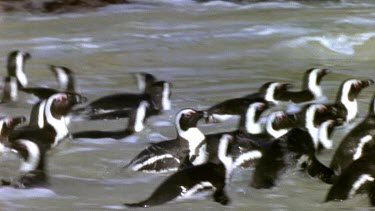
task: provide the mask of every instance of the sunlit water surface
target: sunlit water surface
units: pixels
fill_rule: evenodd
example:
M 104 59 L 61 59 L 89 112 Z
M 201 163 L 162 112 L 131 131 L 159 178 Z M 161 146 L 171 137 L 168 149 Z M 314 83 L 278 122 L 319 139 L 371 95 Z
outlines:
M 353 77 L 374 79 L 375 19 L 375 3 L 371 1 L 346 1 L 339 3 L 317 3 L 279 2 L 234 4 L 218 1 L 200 4 L 186 0 L 166 1 L 143 1 L 131 5 L 111 6 L 91 12 L 53 15 L 36 15 L 21 13 L 0 15 L 0 56 L 2 60 L 2 76 L 6 75 L 5 64 L 7 53 L 16 48 L 30 52 L 33 58 L 26 64 L 26 70 L 32 85 L 56 87 L 56 83 L 51 72 L 47 68 L 47 64 L 63 65 L 71 68 L 76 72 L 80 91 L 90 99 L 117 92 L 137 92 L 136 85 L 131 73 L 143 71 L 173 83 L 172 110 L 148 120 L 146 129 L 131 137 L 119 141 L 111 140 L 86 140 L 79 142 L 67 141 L 50 154 L 48 166 L 52 184 L 46 189 L 17 190 L 10 188 L 0 188 L 0 209 L 71 210 L 122 209 L 121 203 L 138 201 L 147 197 L 167 176 L 130 172 L 121 168 L 150 142 L 154 142 L 175 137 L 174 118 L 175 113 L 184 107 L 204 108 L 226 99 L 245 95 L 256 91 L 260 85 L 268 81 L 283 81 L 293 83 L 296 88 L 300 87 L 303 71 L 313 67 L 331 68 L 332 73 L 324 78 L 322 84 L 329 101 L 333 100 L 338 87 L 342 80 Z M 293 171 L 286 173 L 276 187 L 270 190 L 257 190 L 248 186 L 252 170 L 238 170 L 234 174 L 227 191 L 232 203 L 225 207 L 213 202 L 211 198 L 178 202 L 156 207 L 155 210 L 202 210 L 226 209 L 241 210 L 310 210 L 339 208 L 358 209 L 369 207 L 366 196 L 360 196 L 342 203 L 323 203 L 329 186 L 300 173 Z M 70 126 L 72 132 L 90 129 L 111 130 L 123 128 L 127 120 L 118 121 L 73 122 Z M 15 155 L 2 155 L 0 159 L 1 166 L 0 177 L 16 176 L 19 160 Z M 22 99 L 20 103 L 1 106 L 1 114 L 29 116 L 31 106 Z M 360 118 L 366 114 L 369 101 L 374 91 L 373 87 L 365 90 L 359 95 Z M 235 120 L 217 125 L 201 125 L 202 129 L 206 134 L 235 128 Z M 326 151 L 318 157 L 323 163 L 329 164 L 333 151 Z M 348 129 L 336 130 L 334 138 L 336 147 Z

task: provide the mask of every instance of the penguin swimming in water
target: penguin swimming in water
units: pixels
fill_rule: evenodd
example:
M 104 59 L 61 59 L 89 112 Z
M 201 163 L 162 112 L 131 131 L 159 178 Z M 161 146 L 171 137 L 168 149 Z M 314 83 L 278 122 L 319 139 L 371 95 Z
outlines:
M 8 143 L 8 137 L 10 133 L 14 130 L 14 128 L 23 123 L 26 121 L 26 117 L 22 116 L 18 116 L 20 117 L 4 117 L 0 118 L 0 151 L 6 151 Z
M 365 88 L 374 84 L 374 81 L 370 79 L 371 80 L 346 79 L 348 80 L 343 81 L 340 87 L 336 97 L 336 102 L 333 104 L 326 104 L 327 108 L 332 110 L 336 110 L 337 114 L 338 112 L 338 117 L 344 119 L 346 123 L 350 123 L 352 121 L 357 117 L 358 111 L 358 107 L 357 98 L 360 92 Z
M 196 127 L 197 123 L 203 116 L 203 112 L 188 108 L 180 111 L 176 116 L 176 122 L 177 138 L 152 144 L 141 152 L 133 159 L 130 162 L 126 167 L 130 167 L 133 171 L 152 172 L 159 173 L 173 171 L 177 171 L 187 156 L 190 162 L 197 165 L 206 161 L 205 141 L 204 143 L 205 135 Z
M 374 131 L 375 125 L 375 94 L 370 103 L 368 113 L 366 117 L 355 127 L 344 137 L 334 154 L 330 166 L 338 175 L 347 167 L 354 161 L 360 158 L 369 146 L 370 147 L 375 144 L 375 129 Z
M 128 207 L 142 207 L 144 208 L 163 204 L 175 200 L 187 198 L 201 191 L 212 191 L 213 195 L 214 201 L 226 206 L 230 201 L 225 191 L 225 187 L 228 183 L 233 170 L 235 161 L 232 157 L 227 155 L 228 148 L 232 138 L 229 134 L 223 134 L 219 142 L 218 155 L 220 162 L 216 163 L 207 163 L 182 170 L 175 173 L 169 177 L 161 184 L 156 189 L 151 195 L 150 197 L 143 201 L 136 203 L 125 203 L 124 205 Z
M 374 157 L 375 151 L 375 145 L 373 145 L 372 149 L 368 151 L 365 155 L 349 164 L 342 172 L 340 176 L 336 180 L 329 190 L 326 197 L 325 201 L 340 201 L 352 198 L 357 194 L 368 194 L 373 207 L 374 205 L 374 200 L 375 170 L 375 161 Z
M 274 96 L 279 92 L 286 90 L 287 84 L 276 82 L 269 82 L 264 84 L 260 87 L 259 91 L 253 94 L 243 97 L 226 100 L 211 107 L 205 110 L 205 118 L 207 122 L 223 121 L 237 115 L 237 116 L 241 115 L 244 107 L 247 108 L 249 104 L 254 103 L 252 102 L 266 101 L 270 103 L 278 104 Z
M 150 116 L 159 114 L 165 110 L 169 110 L 171 106 L 170 100 L 171 90 L 170 92 L 171 85 L 169 82 L 163 81 L 158 81 L 153 83 L 147 93 L 138 94 L 124 93 L 116 94 L 102 97 L 90 103 L 84 107 L 76 108 L 70 115 L 86 120 L 100 120 L 107 119 L 105 120 L 124 118 L 128 118 L 130 114 L 134 113 L 141 103 L 147 103 L 148 105 L 146 115 L 147 119 Z
M 316 68 L 312 68 L 310 69 L 309 69 L 304 73 L 302 87 L 300 91 L 292 91 L 286 90 L 283 92 L 278 93 L 275 97 L 276 100 L 280 101 L 291 102 L 297 104 L 310 102 L 318 100 L 323 97 L 324 97 L 322 89 L 320 84 L 323 77 L 327 75 L 330 72 L 326 69 Z
M 286 134 L 278 139 L 274 140 L 268 147 L 266 147 L 256 165 L 252 180 L 250 183 L 251 186 L 258 189 L 263 188 L 270 188 L 276 185 L 276 183 L 279 178 L 286 169 L 297 165 L 300 160 L 302 165 L 302 166 L 308 169 L 308 173 L 327 183 L 332 183 L 334 176 L 333 172 L 318 161 L 315 156 L 315 150 L 313 141 L 309 133 L 305 129 L 293 128 Z
M 150 106 L 145 102 L 141 102 L 136 110 L 132 113 L 130 113 L 129 118 L 128 124 L 123 130 L 113 131 L 86 131 L 76 132 L 71 134 L 71 138 L 74 139 L 87 138 L 92 139 L 107 138 L 118 139 L 122 139 L 137 132 L 140 132 L 144 127 L 144 123 L 146 119 L 146 115 L 147 109 Z
M 8 147 L 18 154 L 21 160 L 20 171 L 21 175 L 15 178 L 9 180 L 3 179 L 1 181 L 1 186 L 10 186 L 23 189 L 26 188 L 41 187 L 49 185 L 47 170 L 46 171 L 47 155 L 48 148 L 46 144 L 45 146 L 45 141 L 43 140 L 32 138 L 27 139 L 19 139 L 10 141 Z
M 20 91 L 30 94 L 40 99 L 41 100 L 46 99 L 54 94 L 66 92 L 69 93 L 76 94 L 75 81 L 74 72 L 70 69 L 66 67 L 50 65 L 49 68 L 54 74 L 55 75 L 59 85 L 59 89 L 48 88 L 46 87 L 24 87 L 20 88 Z
M 56 147 L 64 138 L 68 136 L 68 130 L 65 117 L 74 105 L 83 102 L 79 95 L 74 95 L 63 93 L 53 95 L 43 102 L 44 106 L 40 107 L 39 113 L 36 116 L 36 123 L 30 124 L 27 126 L 17 128 L 9 134 L 9 141 L 12 142 L 13 140 L 26 139 L 26 140 L 31 139 L 41 140 L 45 141 L 46 148 L 48 149 Z

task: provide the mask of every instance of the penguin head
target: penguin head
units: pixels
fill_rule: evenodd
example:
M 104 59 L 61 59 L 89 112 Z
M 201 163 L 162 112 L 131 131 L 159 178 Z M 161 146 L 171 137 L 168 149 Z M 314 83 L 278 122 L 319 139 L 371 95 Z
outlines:
M 353 101 L 357 98 L 358 95 L 361 91 L 363 89 L 374 84 L 374 81 L 370 79 L 368 80 L 348 79 L 341 84 L 337 97 L 337 101 L 338 101 L 342 102 L 346 100 Z
M 259 92 L 263 94 L 264 95 L 264 99 L 270 103 L 277 104 L 279 103 L 279 101 L 275 99 L 280 95 L 289 89 L 292 85 L 288 83 L 276 82 L 269 82 L 262 85 L 264 86 L 261 87 Z
M 73 77 L 74 72 L 70 69 L 66 67 L 62 66 L 49 65 L 49 69 L 52 71 L 56 78 L 58 82 L 59 86 L 62 91 L 70 91 L 72 92 L 76 90 L 68 90 L 69 86 L 69 83 L 73 83 L 73 86 L 75 82 L 70 80 L 73 80 L 72 75 Z
M 274 119 L 270 120 L 272 121 L 272 125 L 275 130 L 285 129 L 286 128 L 290 128 L 296 125 L 297 121 L 297 116 L 294 114 L 288 114 L 287 112 L 283 111 L 279 111 L 274 114 L 276 114 Z
M 204 112 L 202 111 L 198 111 L 194 109 L 190 108 L 186 108 L 178 112 L 176 116 L 176 126 L 178 131 L 187 131 L 189 128 L 196 127 L 198 122 L 203 116 Z
M 310 84 L 319 85 L 323 77 L 327 75 L 330 71 L 326 69 L 316 68 L 313 68 L 309 69 L 305 72 L 303 82 L 304 80 L 303 87 L 301 88 L 305 89 L 309 89 L 310 85 L 309 87 Z
M 80 95 L 71 93 L 59 93 L 51 96 L 47 99 L 46 108 L 47 109 L 49 109 L 51 113 L 55 118 L 59 118 L 68 114 L 71 110 L 74 105 L 81 103 L 85 101 L 85 98 Z

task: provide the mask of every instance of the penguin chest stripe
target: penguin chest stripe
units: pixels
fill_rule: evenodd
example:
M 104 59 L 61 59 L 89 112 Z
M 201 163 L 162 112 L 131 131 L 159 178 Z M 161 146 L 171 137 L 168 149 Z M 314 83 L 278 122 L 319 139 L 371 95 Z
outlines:
M 364 175 L 361 175 L 357 181 L 353 184 L 352 188 L 349 193 L 349 197 L 351 197 L 355 195 L 357 190 L 363 185 L 367 182 L 373 182 L 374 180 L 374 178 L 370 176 L 372 175 L 366 174 L 362 174 Z
M 240 155 L 235 161 L 235 166 L 237 167 L 242 165 L 246 162 L 250 161 L 251 160 L 258 159 L 262 157 L 262 153 L 260 151 L 256 150 L 252 151 L 250 151 Z
M 200 192 L 206 190 L 216 190 L 216 189 L 211 182 L 205 181 L 203 181 L 195 185 L 189 189 L 183 186 L 181 186 L 181 193 L 178 199 L 183 199 L 191 197 Z
M 362 152 L 365 145 L 372 140 L 373 140 L 373 139 L 371 135 L 368 135 L 360 139 L 360 141 L 356 149 L 355 148 L 355 153 L 353 155 L 353 160 L 356 160 L 362 156 Z
M 174 155 L 168 154 L 164 154 L 162 155 L 154 156 L 142 162 L 135 165 L 134 165 L 132 169 L 135 171 L 137 171 L 141 169 L 146 166 L 154 164 L 163 160 L 164 159 L 173 159 L 178 163 L 180 163 L 180 160 L 173 156 Z

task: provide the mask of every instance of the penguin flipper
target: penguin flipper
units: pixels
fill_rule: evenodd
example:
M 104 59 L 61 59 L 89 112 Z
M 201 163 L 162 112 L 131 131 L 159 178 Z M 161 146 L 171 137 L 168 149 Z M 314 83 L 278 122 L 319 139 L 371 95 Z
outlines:
M 307 171 L 309 175 L 315 178 L 317 178 L 324 182 L 328 184 L 333 184 L 334 180 L 336 176 L 333 170 L 327 167 L 323 164 L 314 156 L 311 161 L 308 165 L 307 167 Z

